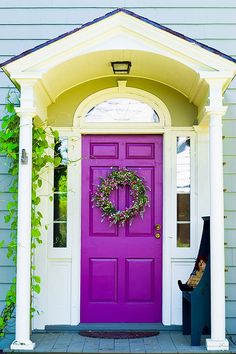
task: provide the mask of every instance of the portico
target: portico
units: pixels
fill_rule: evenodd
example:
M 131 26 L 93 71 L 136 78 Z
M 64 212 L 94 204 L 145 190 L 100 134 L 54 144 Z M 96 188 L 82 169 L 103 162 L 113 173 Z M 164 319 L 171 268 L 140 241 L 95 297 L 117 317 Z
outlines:
M 223 105 L 223 94 L 236 72 L 235 60 L 217 51 L 203 45 L 125 10 L 117 10 L 109 14 L 45 44 L 13 58 L 2 64 L 2 68 L 15 84 L 21 88 L 21 103 L 18 112 L 20 120 L 19 187 L 17 273 L 16 335 L 11 350 L 33 350 L 34 344 L 30 339 L 30 318 L 31 230 L 31 184 L 32 162 L 32 126 L 34 118 L 41 124 L 58 126 L 58 122 L 49 122 L 49 110 L 59 104 L 61 96 L 78 85 L 88 84 L 94 80 L 103 80 L 103 84 L 91 87 L 88 92 L 80 91 L 85 97 L 78 97 L 77 109 L 68 119 L 64 113 L 62 126 L 70 129 L 78 138 L 77 146 L 78 150 L 76 157 L 81 157 L 80 141 L 82 134 L 162 134 L 164 138 L 164 204 L 163 208 L 162 317 L 162 324 L 172 324 L 171 304 L 171 284 L 168 280 L 171 269 L 171 245 L 173 241 L 173 226 L 170 222 L 169 207 L 172 203 L 169 191 L 171 176 L 168 170 L 168 159 L 171 142 L 171 131 L 185 130 L 184 126 L 173 127 L 171 110 L 166 101 L 158 95 L 154 97 L 145 89 L 144 80 L 149 80 L 153 83 L 161 84 L 176 91 L 186 101 L 196 107 L 198 113 L 191 129 L 195 132 L 205 132 L 199 138 L 206 137 L 209 142 L 209 170 L 211 233 L 211 336 L 206 343 L 208 350 L 228 350 L 228 343 L 225 334 L 224 229 L 223 176 L 222 131 L 222 118 L 228 108 Z M 140 125 L 122 122 L 102 125 L 83 124 L 86 113 L 106 97 L 139 97 L 140 101 L 150 103 L 159 117 L 159 123 L 148 126 L 144 122 Z M 128 76 L 137 81 L 138 88 L 126 83 L 127 77 L 123 76 L 118 79 L 112 74 L 110 63 L 115 60 L 128 60 L 132 62 L 132 68 Z M 79 281 L 74 287 L 71 308 L 73 325 L 80 321 L 78 298 L 80 299 Z M 72 260 L 72 274 L 78 271 L 79 259 Z M 72 239 L 71 250 L 78 253 L 79 241 Z M 74 221 L 73 227 L 79 230 L 81 221 Z M 196 219 L 202 217 L 200 208 L 196 212 Z M 26 163 L 21 159 L 26 152 L 27 158 Z M 201 166 L 196 165 L 197 172 Z M 76 166 L 79 175 L 80 167 Z M 202 193 L 199 186 L 198 193 Z

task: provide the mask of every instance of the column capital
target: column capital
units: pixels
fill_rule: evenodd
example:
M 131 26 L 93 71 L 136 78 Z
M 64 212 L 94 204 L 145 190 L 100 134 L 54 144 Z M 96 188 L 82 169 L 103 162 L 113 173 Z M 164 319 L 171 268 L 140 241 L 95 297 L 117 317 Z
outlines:
M 208 116 L 212 115 L 222 117 L 226 112 L 228 108 L 229 107 L 223 106 L 205 106 L 205 114 L 210 115 Z
M 33 119 L 37 114 L 37 109 L 34 107 L 16 107 L 15 110 L 17 114 L 20 118 L 22 117 L 26 117 L 30 119 L 30 118 Z
M 199 121 L 201 121 L 208 122 L 214 115 L 214 117 L 219 119 L 220 123 L 221 121 L 221 119 L 225 114 L 228 108 L 229 107 L 224 106 L 220 105 L 222 106 L 205 106 L 201 111 L 198 116 Z

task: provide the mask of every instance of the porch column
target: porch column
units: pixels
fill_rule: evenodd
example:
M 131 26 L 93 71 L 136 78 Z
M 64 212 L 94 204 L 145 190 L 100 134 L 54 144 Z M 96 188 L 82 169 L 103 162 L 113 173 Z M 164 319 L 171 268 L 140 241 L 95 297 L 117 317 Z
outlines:
M 20 119 L 19 156 L 18 196 L 18 217 L 17 240 L 17 267 L 16 290 L 16 330 L 15 339 L 11 345 L 11 350 L 32 350 L 35 345 L 30 339 L 30 324 L 31 280 L 31 198 L 32 176 L 32 120 L 35 115 L 34 111 L 28 108 L 24 109 L 20 108 L 18 112 Z
M 222 117 L 226 111 L 226 107 L 222 106 L 222 85 L 220 81 L 210 81 L 210 106 L 206 107 L 206 110 L 209 116 L 209 139 L 210 149 L 209 154 L 210 176 L 210 250 L 211 272 L 211 338 L 206 340 L 207 350 L 229 350 L 229 343 L 225 336 L 225 280 L 224 269 L 225 265 L 224 258 L 224 212 L 223 189 L 223 155 L 222 132 Z

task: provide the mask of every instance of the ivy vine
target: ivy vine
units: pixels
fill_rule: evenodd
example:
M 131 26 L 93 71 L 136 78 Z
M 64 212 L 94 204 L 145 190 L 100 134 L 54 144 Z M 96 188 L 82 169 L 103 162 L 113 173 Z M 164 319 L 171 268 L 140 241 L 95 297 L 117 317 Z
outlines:
M 20 119 L 16 113 L 14 104 L 9 100 L 5 107 L 6 114 L 2 119 L 2 126 L 0 130 L 0 153 L 7 157 L 9 161 L 9 166 L 8 173 L 13 177 L 9 189 L 12 199 L 7 205 L 7 213 L 5 216 L 5 222 L 9 224 L 10 232 L 10 241 L 6 246 L 4 238 L 0 243 L 0 247 L 7 247 L 7 256 L 13 263 L 16 267 L 17 247 L 17 222 L 18 178 L 19 142 L 19 131 Z M 33 258 L 37 245 L 42 243 L 41 233 L 43 214 L 37 209 L 41 201 L 39 191 L 43 183 L 42 177 L 43 169 L 49 164 L 55 167 L 59 166 L 61 162 L 61 157 L 49 153 L 50 149 L 54 149 L 55 145 L 58 141 L 59 135 L 57 131 L 50 130 L 50 135 L 54 136 L 54 142 L 49 145 L 47 137 L 49 133 L 42 127 L 33 126 L 32 172 L 32 218 L 31 223 L 32 227 L 31 232 L 31 254 Z M 13 316 L 16 302 L 16 278 L 14 278 L 11 286 L 6 295 L 5 306 L 0 315 L 0 336 L 4 336 L 6 332 L 6 328 L 9 321 Z M 31 266 L 31 289 L 32 293 L 40 293 L 40 276 L 35 274 L 35 266 Z M 31 317 L 37 310 L 31 306 Z

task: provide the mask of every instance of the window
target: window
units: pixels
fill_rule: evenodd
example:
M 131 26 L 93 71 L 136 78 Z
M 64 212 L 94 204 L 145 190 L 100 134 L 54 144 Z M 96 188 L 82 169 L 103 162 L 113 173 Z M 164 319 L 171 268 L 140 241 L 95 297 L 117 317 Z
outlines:
M 55 156 L 61 157 L 61 162 L 59 166 L 54 169 L 54 201 L 53 236 L 53 247 L 58 248 L 63 248 L 67 247 L 67 176 L 68 154 L 68 139 L 61 137 L 58 142 L 55 146 Z
M 177 147 L 176 152 L 177 164 L 177 174 L 176 178 L 177 182 L 177 247 L 190 247 L 190 203 L 191 181 L 191 150 L 190 137 L 177 137 Z
M 148 122 L 152 123 L 159 122 L 159 118 L 156 112 L 147 104 L 143 102 L 137 100 L 125 98 L 114 98 L 100 103 L 94 107 L 86 114 L 85 121 L 88 122 L 141 122 Z

